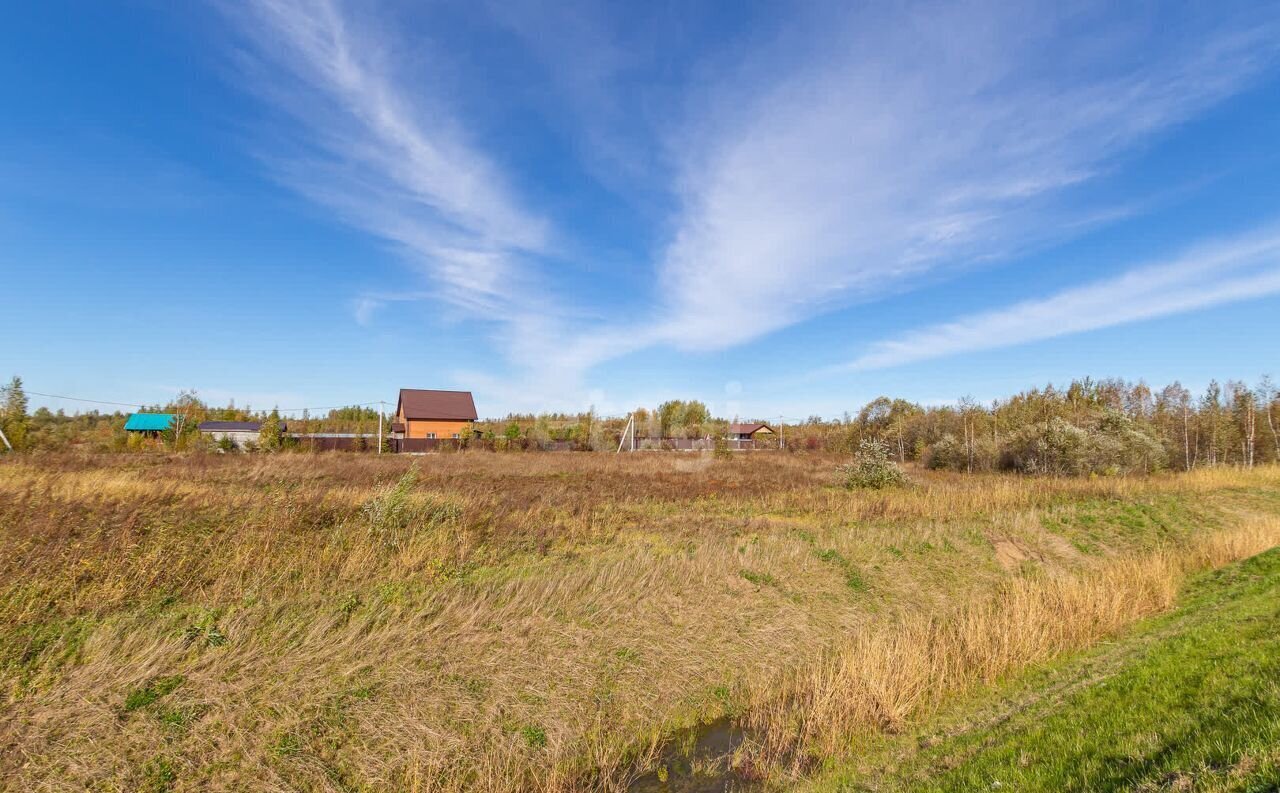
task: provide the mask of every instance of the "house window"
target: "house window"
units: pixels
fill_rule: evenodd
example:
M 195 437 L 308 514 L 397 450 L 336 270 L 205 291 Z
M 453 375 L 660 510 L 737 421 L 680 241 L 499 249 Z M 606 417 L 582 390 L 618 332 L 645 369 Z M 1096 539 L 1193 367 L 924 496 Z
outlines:
M 460 433 L 453 433 L 452 438 L 455 439 L 460 439 Z
M 427 439 L 435 439 L 437 435 L 433 432 L 429 432 L 425 435 Z

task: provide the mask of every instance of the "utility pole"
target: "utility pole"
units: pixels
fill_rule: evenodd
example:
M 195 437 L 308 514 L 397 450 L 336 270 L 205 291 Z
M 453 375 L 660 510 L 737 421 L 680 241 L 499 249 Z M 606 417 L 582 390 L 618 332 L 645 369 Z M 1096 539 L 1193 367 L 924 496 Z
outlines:
M 2 428 L 0 428 L 0 440 L 3 440 L 5 447 L 11 452 L 14 450 L 8 439 L 3 432 Z M 7 387 L 0 387 L 0 393 L 8 394 L 9 388 Z
M 378 425 L 378 454 L 381 454 L 383 450 L 383 416 L 385 405 L 385 401 L 379 401 L 379 412 L 378 416 L 379 420 Z
M 630 438 L 631 438 L 630 451 L 635 451 L 634 421 L 634 413 L 629 414 L 628 421 L 624 428 L 618 447 L 615 454 L 620 453 L 627 441 L 628 431 L 632 432 Z
M 783 423 L 784 417 L 779 415 L 779 450 L 785 450 L 785 436 Z

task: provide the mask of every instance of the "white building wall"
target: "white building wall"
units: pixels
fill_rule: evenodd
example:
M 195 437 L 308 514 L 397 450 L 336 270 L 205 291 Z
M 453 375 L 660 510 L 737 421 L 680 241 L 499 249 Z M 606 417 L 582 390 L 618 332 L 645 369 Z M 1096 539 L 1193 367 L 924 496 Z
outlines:
M 211 439 L 215 442 L 219 442 L 225 437 L 229 437 L 235 442 L 238 447 L 243 448 L 247 443 L 251 442 L 255 444 L 259 443 L 260 433 L 256 431 L 239 430 L 227 431 L 216 430 L 214 431 L 202 431 L 201 434 Z

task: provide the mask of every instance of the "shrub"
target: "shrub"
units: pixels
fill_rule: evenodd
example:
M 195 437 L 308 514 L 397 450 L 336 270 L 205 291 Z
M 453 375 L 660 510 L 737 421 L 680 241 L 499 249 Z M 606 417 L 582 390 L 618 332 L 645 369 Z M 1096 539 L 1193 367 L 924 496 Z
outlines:
M 1008 466 L 1025 473 L 1062 474 L 1079 474 L 1089 471 L 1087 456 L 1089 441 L 1088 432 L 1062 419 L 1055 417 L 1044 425 L 1032 424 L 1021 428 L 1011 439 L 1006 452 Z
M 1114 411 L 1108 411 L 1099 417 L 1096 427 L 1092 430 L 1076 426 L 1060 418 L 1054 418 L 1044 425 L 1037 424 L 1024 427 L 1014 435 L 1006 449 L 1006 466 L 1025 473 L 1078 475 L 1094 473 L 1113 474 L 1150 471 L 1159 467 L 1163 460 L 1163 450 L 1158 440 L 1146 430 L 1127 417 Z
M 878 489 L 901 486 L 907 482 L 903 471 L 890 459 L 888 445 L 875 439 L 867 439 L 862 441 L 852 463 L 840 466 L 837 470 L 842 477 L 844 486 L 850 489 L 857 488 Z
M 1137 472 L 1146 473 L 1162 467 L 1165 460 L 1165 451 L 1160 441 L 1149 430 L 1123 414 L 1115 411 L 1107 411 L 1101 419 L 1094 443 L 1094 470 L 1101 469 L 1120 472 Z
M 275 451 L 280 449 L 283 443 L 283 435 L 280 429 L 280 416 L 277 410 L 273 409 L 268 418 L 262 423 L 259 435 L 259 446 L 264 451 Z
M 378 538 L 384 546 L 394 549 L 400 547 L 421 529 L 449 525 L 462 518 L 462 508 L 452 501 L 420 496 L 415 498 L 412 492 L 417 482 L 418 472 L 416 468 L 410 468 L 395 484 L 385 486 L 364 504 L 362 514 L 368 525 L 370 534 Z
M 974 471 L 991 471 L 997 467 L 999 460 L 999 451 L 993 440 L 988 437 L 980 437 L 972 440 L 970 448 L 966 448 L 965 442 L 950 433 L 945 433 L 936 443 L 926 448 L 922 456 L 925 466 L 934 470 L 947 470 L 959 472 Z
M 935 470 L 963 471 L 967 469 L 967 454 L 963 443 L 951 433 L 946 433 L 926 451 L 924 462 L 926 467 Z
M 363 516 L 368 523 L 370 534 L 377 536 L 387 545 L 398 545 L 402 539 L 401 535 L 408 526 L 411 516 L 410 495 L 417 481 L 418 475 L 417 467 L 413 467 L 406 471 L 396 483 L 382 488 L 363 505 L 362 512 Z

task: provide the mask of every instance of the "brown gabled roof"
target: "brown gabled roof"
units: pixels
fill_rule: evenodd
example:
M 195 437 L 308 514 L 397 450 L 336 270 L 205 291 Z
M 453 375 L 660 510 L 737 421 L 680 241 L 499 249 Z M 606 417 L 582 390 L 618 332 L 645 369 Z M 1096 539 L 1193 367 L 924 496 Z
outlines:
M 768 430 L 772 433 L 772 429 L 766 424 L 762 423 L 750 423 L 748 424 L 731 424 L 728 430 L 730 434 L 753 434 L 762 429 Z
M 403 411 L 403 415 L 408 419 L 474 420 L 478 418 L 471 392 L 415 389 L 401 389 L 397 406 L 397 416 Z

